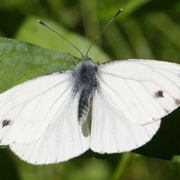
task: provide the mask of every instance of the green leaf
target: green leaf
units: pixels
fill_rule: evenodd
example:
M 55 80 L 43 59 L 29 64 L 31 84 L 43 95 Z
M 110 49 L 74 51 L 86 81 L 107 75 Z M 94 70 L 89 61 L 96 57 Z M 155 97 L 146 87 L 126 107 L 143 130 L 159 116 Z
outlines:
M 0 81 L 1 86 L 0 89 L 1 91 L 11 87 L 19 83 L 29 79 L 40 75 L 58 71 L 63 71 L 68 69 L 72 69 L 76 63 L 80 60 L 76 58 L 69 54 L 64 53 L 39 47 L 32 44 L 20 41 L 0 37 L 0 78 L 1 76 Z

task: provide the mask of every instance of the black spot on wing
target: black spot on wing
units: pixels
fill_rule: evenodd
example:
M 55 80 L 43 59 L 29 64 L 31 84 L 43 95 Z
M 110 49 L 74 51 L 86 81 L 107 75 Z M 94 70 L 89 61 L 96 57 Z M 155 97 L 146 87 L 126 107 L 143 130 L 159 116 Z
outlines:
M 10 120 L 6 119 L 1 122 L 2 128 L 6 126 L 9 126 L 11 122 Z
M 155 92 L 155 97 L 160 97 L 158 98 L 164 97 L 164 92 L 161 90 L 157 90 L 159 91 Z
M 175 101 L 176 105 L 180 105 L 180 99 L 175 99 Z

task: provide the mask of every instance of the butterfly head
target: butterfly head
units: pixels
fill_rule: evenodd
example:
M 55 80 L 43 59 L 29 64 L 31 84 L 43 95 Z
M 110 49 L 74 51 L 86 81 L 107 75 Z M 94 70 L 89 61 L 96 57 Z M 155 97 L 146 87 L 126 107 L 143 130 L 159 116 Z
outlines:
M 94 86 L 93 83 L 96 82 L 96 75 L 98 71 L 98 66 L 92 62 L 92 59 L 88 57 L 83 57 L 80 63 L 77 65 L 72 74 L 75 79 L 75 89 L 77 90 L 92 87 Z
M 85 62 L 92 62 L 92 59 L 87 56 L 82 57 L 82 60 L 80 61 Z

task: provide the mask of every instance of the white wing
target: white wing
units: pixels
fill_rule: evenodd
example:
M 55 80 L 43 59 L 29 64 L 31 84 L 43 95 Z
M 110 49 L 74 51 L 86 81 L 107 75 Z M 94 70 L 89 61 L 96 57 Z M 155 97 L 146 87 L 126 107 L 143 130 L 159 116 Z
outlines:
M 89 138 L 83 136 L 81 132 L 81 128 L 78 122 L 78 103 L 79 97 L 75 97 L 70 96 L 66 100 L 63 105 L 59 110 L 53 121 L 49 125 L 41 137 L 37 140 L 33 142 L 24 144 L 15 143 L 10 145 L 10 148 L 21 158 L 26 161 L 30 163 L 37 164 L 45 164 L 61 162 L 77 156 L 81 154 L 86 151 L 89 147 Z
M 0 136 L 1 144 L 8 144 L 13 142 L 17 142 L 21 143 L 30 142 L 39 138 L 44 131 L 47 127 L 63 104 L 66 99 L 70 95 L 72 88 L 70 77 L 70 73 L 55 73 L 57 74 L 48 75 L 33 79 L 14 87 L 0 95 Z
M 79 95 L 73 96 L 73 85 L 71 72 L 67 72 L 65 73 L 56 73 L 40 77 L 26 82 L 14 87 L 0 95 L 0 120 L 1 124 L 0 129 L 0 134 L 1 144 L 9 144 L 11 149 L 21 158 L 29 163 L 40 164 L 45 164 L 63 161 L 70 159 L 81 154 L 89 148 L 89 140 L 83 136 L 78 121 L 78 105 Z
M 102 153 L 107 152 L 107 153 L 128 151 L 136 148 L 144 144 L 150 140 L 159 128 L 160 124 L 160 119 L 171 112 L 179 106 L 180 102 L 180 65 L 172 63 L 147 60 L 130 60 L 128 61 L 117 61 L 99 66 L 99 80 L 100 84 L 99 91 L 96 92 L 93 98 L 93 114 L 91 134 L 91 144 L 90 146 L 92 150 Z

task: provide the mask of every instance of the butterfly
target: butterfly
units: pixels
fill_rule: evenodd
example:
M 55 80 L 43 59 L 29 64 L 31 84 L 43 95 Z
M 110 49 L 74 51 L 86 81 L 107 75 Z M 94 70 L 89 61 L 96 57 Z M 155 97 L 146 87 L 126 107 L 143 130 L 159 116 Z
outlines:
M 162 61 L 133 59 L 118 61 L 120 60 L 98 65 L 93 63 L 92 59 L 86 56 L 81 59 L 79 64 L 71 71 L 59 72 L 41 76 L 20 84 L 0 94 L 0 145 L 8 145 L 13 152 L 22 159 L 33 164 L 47 164 L 65 161 L 78 156 L 90 149 L 95 152 L 100 153 L 113 153 L 130 151 L 139 147 L 151 140 L 160 127 L 161 119 L 177 108 L 180 104 L 180 64 Z
M 134 59 L 113 61 L 108 63 L 98 65 L 93 63 L 92 59 L 87 56 L 97 38 L 91 43 L 85 55 L 73 44 L 42 21 L 38 20 L 39 23 L 58 35 L 67 42 L 82 55 L 81 61 L 72 71 L 58 72 L 38 77 L 24 82 L 0 94 L 0 145 L 8 145 L 15 154 L 28 163 L 37 164 L 47 164 L 56 163 L 69 160 L 82 154 L 90 149 L 95 152 L 103 154 L 130 151 L 139 147 L 151 140 L 160 127 L 161 119 L 180 106 L 180 64 L 163 61 Z M 122 9 L 120 9 L 104 28 L 100 33 L 100 35 L 108 28 L 117 16 L 121 13 Z

